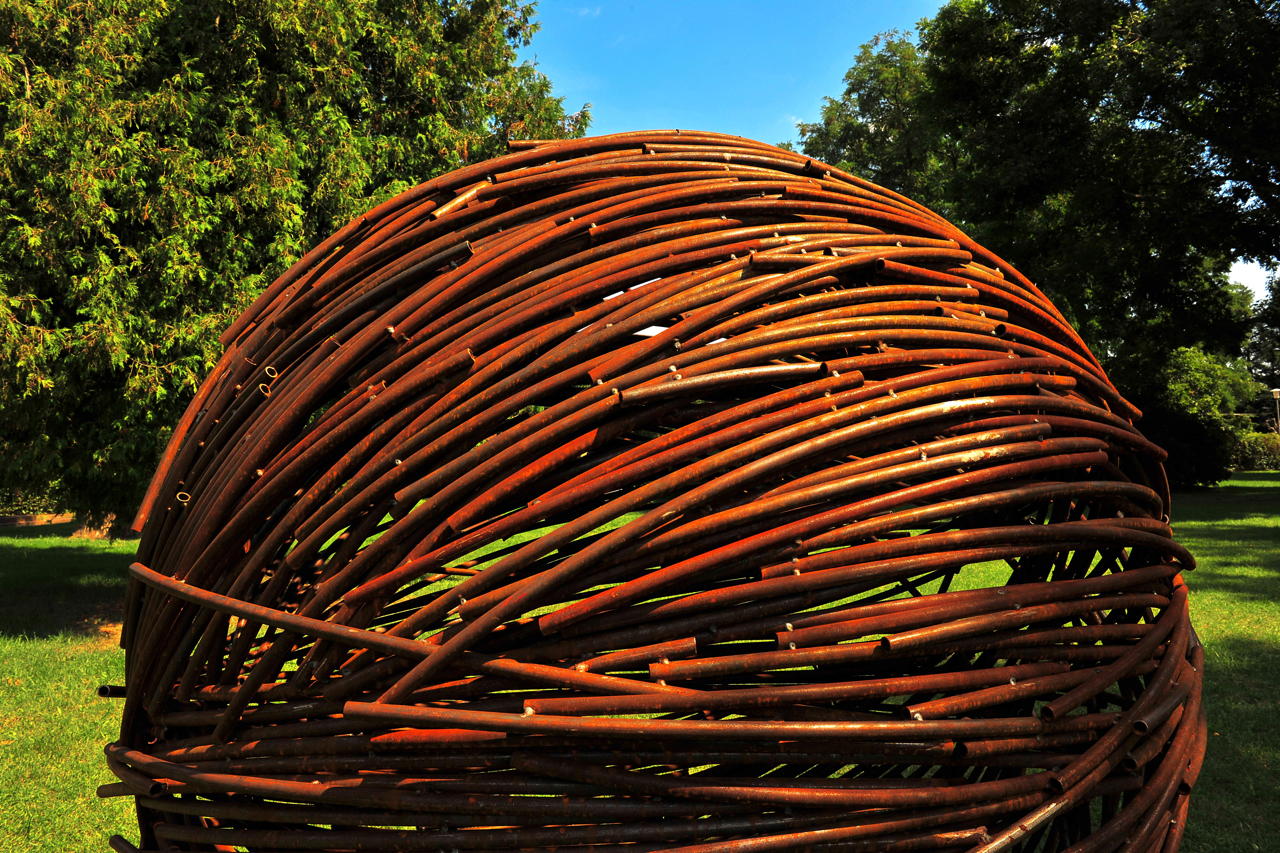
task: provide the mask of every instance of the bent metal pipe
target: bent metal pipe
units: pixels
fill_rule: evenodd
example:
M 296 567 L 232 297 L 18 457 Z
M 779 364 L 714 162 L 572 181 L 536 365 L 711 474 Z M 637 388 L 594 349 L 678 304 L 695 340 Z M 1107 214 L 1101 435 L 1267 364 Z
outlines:
M 116 781 L 100 793 L 136 797 L 142 840 L 111 839 L 115 850 L 626 850 L 1176 850 L 1205 746 L 1200 644 L 1190 626 L 1184 573 L 1195 561 L 1170 535 L 1163 453 L 1136 430 L 1138 416 L 1055 306 L 1018 271 L 922 205 L 837 169 L 751 140 L 705 132 L 650 131 L 568 141 L 514 143 L 510 154 L 446 174 L 380 205 L 326 240 L 270 286 L 222 337 L 227 349 L 175 430 L 135 523 L 143 536 L 128 592 L 126 681 L 121 736 L 105 750 Z

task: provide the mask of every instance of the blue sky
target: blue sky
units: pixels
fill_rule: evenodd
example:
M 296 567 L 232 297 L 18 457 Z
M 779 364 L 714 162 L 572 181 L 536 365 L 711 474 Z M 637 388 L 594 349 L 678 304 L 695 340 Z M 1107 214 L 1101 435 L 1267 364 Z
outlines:
M 843 78 L 859 46 L 880 32 L 895 29 L 911 30 L 919 19 L 930 16 L 942 5 L 936 0 L 904 0 L 900 2 L 787 2 L 783 0 L 663 0 L 595 2 L 540 0 L 536 13 L 542 27 L 520 58 L 534 62 L 552 81 L 569 112 L 591 103 L 593 135 L 629 130 L 678 128 L 720 131 L 775 143 L 796 139 L 795 122 L 818 120 L 823 96 L 838 96 L 843 90 Z
M 569 112 L 589 103 L 593 117 L 589 133 L 600 134 L 631 130 L 679 128 L 717 131 L 750 137 L 770 143 L 796 140 L 795 122 L 819 120 L 823 96 L 839 97 L 843 90 L 843 78 L 860 46 L 882 31 L 913 29 L 917 20 L 934 15 L 942 0 L 900 0 L 896 2 L 869 2 L 865 0 L 767 0 L 600 0 L 540 0 L 536 15 L 542 27 L 519 58 L 533 62 L 553 81 L 554 91 Z M 1231 276 L 1262 295 L 1266 272 L 1253 264 L 1236 264 Z

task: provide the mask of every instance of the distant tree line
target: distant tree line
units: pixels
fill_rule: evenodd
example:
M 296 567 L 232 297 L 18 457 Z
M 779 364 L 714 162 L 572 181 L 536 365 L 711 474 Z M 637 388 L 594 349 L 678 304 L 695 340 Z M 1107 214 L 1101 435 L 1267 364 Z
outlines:
M 1275 268 L 1280 246 L 1280 4 L 1258 0 L 953 0 L 911 34 L 887 33 L 860 48 L 840 96 L 827 99 L 819 122 L 799 126 L 803 151 L 910 195 L 940 211 L 1039 283 L 1086 338 L 1119 387 L 1147 413 L 1140 427 L 1171 452 L 1170 476 L 1179 485 L 1215 483 L 1238 461 L 1245 436 L 1258 426 L 1271 401 L 1263 387 L 1280 387 L 1280 301 L 1273 277 L 1268 299 L 1252 311 L 1248 290 L 1228 282 L 1227 269 L 1240 257 Z
M 531 3 L 514 0 L 295 0 L 283 3 L 216 0 L 8 0 L 0 5 L 0 442 L 0 493 L 41 494 L 91 517 L 132 512 L 172 425 L 219 352 L 217 336 L 260 289 L 321 238 L 385 198 L 448 169 L 504 151 L 507 138 L 580 136 L 588 122 L 585 111 L 566 114 L 544 75 L 515 57 L 534 31 Z

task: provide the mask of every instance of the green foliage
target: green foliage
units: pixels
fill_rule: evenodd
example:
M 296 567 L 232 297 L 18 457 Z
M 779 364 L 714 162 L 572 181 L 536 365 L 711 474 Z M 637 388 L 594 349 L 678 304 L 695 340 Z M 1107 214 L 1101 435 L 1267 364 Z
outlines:
M 1280 433 L 1270 432 L 1248 432 L 1241 437 L 1234 460 L 1234 467 L 1238 470 L 1264 470 L 1273 471 L 1280 470 Z
M 60 477 L 63 506 L 93 515 L 131 511 L 175 418 L 216 356 L 218 334 L 260 289 L 312 244 L 376 203 L 433 174 L 501 152 L 508 138 L 581 135 L 587 113 L 565 114 L 543 74 L 515 62 L 515 49 L 533 34 L 532 5 L 515 0 L 422 0 L 400 4 L 322 0 L 287 3 L 193 2 L 189 0 L 9 0 L 0 7 L 0 449 L 0 486 L 30 489 Z
M 1169 404 L 1161 380 L 1175 348 L 1196 346 L 1225 360 L 1238 355 L 1251 321 L 1248 294 L 1228 283 L 1227 270 L 1237 256 L 1270 261 L 1280 257 L 1280 214 L 1274 140 L 1280 136 L 1280 68 L 1272 59 L 1280 50 L 1280 14 L 1271 6 L 1239 0 L 1147 0 L 1125 4 L 1107 0 L 953 0 L 919 26 L 918 35 L 888 34 L 861 48 L 840 98 L 827 100 L 820 123 L 800 125 L 803 151 L 905 192 L 948 216 L 985 245 L 1008 258 L 1046 291 L 1083 335 L 1119 386 L 1150 414 L 1143 425 L 1159 441 L 1166 427 L 1154 415 Z M 1176 480 L 1201 481 L 1202 475 L 1177 471 L 1186 459 L 1176 452 L 1170 462 Z M 1216 423 L 1204 423 L 1195 446 L 1224 435 Z
M 1226 421 L 1231 413 L 1238 412 L 1258 390 L 1258 384 L 1249 374 L 1246 366 L 1240 360 L 1224 361 L 1193 347 L 1180 347 L 1171 352 L 1163 383 L 1170 404 L 1201 418 L 1214 418 Z
M 1270 86 L 1280 82 L 1274 69 L 1256 78 L 1216 79 L 1224 65 L 1169 64 L 1161 39 L 1174 39 L 1199 56 L 1204 50 L 1186 42 L 1177 25 L 1193 10 L 1212 11 L 1226 30 L 1254 23 L 1247 4 L 1206 3 L 1201 0 L 1151 0 L 1141 3 L 994 0 L 948 4 L 922 31 L 930 79 L 929 106 L 967 154 L 948 191 L 981 240 L 1006 253 L 1051 294 L 1125 386 L 1139 387 L 1172 346 L 1200 344 L 1229 355 L 1238 351 L 1248 324 L 1247 307 L 1227 289 L 1226 269 L 1237 255 L 1275 256 L 1280 241 L 1258 242 L 1256 205 L 1241 197 L 1231 171 L 1198 126 L 1171 118 L 1205 106 L 1225 86 L 1241 86 L 1260 106 L 1275 95 Z M 1254 36 L 1280 49 L 1275 21 Z M 1177 86 L 1165 85 L 1166 98 L 1153 94 L 1163 77 L 1177 77 Z M 1259 191 L 1266 193 L 1272 176 L 1261 175 Z
M 1267 283 L 1266 296 L 1254 309 L 1254 324 L 1245 350 L 1255 378 L 1269 388 L 1280 388 L 1280 276 L 1273 275 Z M 1267 394 L 1256 401 L 1258 412 L 1268 419 L 1275 419 L 1273 399 Z
M 1272 0 L 1148 0 L 1125 12 L 1110 40 L 1110 59 L 1122 83 L 1126 106 L 1142 120 L 1203 144 L 1207 164 L 1236 208 L 1237 215 L 1219 225 L 1233 230 L 1240 254 L 1262 261 L 1275 261 L 1280 243 L 1280 158 L 1276 158 L 1276 141 L 1280 133 L 1280 67 L 1275 60 L 1280 47 L 1280 7 Z
M 919 108 L 930 87 L 924 56 L 910 35 L 895 32 L 880 34 L 860 48 L 854 64 L 845 75 L 845 93 L 840 99 L 825 98 L 820 122 L 799 124 L 804 153 L 860 175 L 870 176 L 883 185 L 935 206 L 938 211 L 947 214 L 950 208 L 944 186 L 946 176 L 955 172 L 957 152 L 932 111 Z
M 46 513 L 54 513 L 58 511 L 58 503 L 51 495 L 53 488 L 45 488 L 47 490 L 36 492 L 13 490 L 0 490 L 0 515 L 30 515 Z
M 1163 391 L 1148 404 L 1144 424 L 1147 435 L 1164 447 L 1176 463 L 1169 466 L 1170 480 L 1179 487 L 1212 485 L 1227 477 L 1235 465 L 1239 446 L 1249 430 L 1249 419 L 1239 413 L 1256 394 L 1259 387 L 1242 360 L 1225 360 L 1193 347 L 1181 347 L 1173 350 L 1156 386 Z

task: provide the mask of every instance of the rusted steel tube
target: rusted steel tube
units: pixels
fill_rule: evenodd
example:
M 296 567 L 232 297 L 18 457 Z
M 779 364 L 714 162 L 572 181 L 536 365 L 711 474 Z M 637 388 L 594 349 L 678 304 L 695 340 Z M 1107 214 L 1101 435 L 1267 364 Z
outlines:
M 660 698 L 652 696 L 527 699 L 523 703 L 527 713 L 588 715 L 700 710 L 757 708 L 852 697 L 886 697 L 940 689 L 954 689 L 1067 670 L 1070 666 L 1054 663 L 1003 666 L 990 669 L 935 673 L 930 675 L 901 678 L 873 679 L 825 684 L 766 687 L 742 690 L 692 691 L 682 694 L 665 694 Z
M 143 535 L 128 589 L 123 723 L 103 794 L 137 796 L 141 835 L 137 849 L 210 850 L 820 850 L 1004 849 L 1022 843 L 1176 849 L 1204 747 L 1199 645 L 1191 631 L 1183 576 L 1195 560 L 1172 536 L 1162 453 L 1135 428 L 1138 416 L 1051 301 L 1014 268 L 922 205 L 827 165 L 746 139 L 699 132 L 649 131 L 570 141 L 515 143 L 509 155 L 443 175 L 379 206 L 322 243 L 271 285 L 222 336 L 226 350 L 175 429 L 136 521 Z

